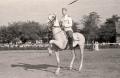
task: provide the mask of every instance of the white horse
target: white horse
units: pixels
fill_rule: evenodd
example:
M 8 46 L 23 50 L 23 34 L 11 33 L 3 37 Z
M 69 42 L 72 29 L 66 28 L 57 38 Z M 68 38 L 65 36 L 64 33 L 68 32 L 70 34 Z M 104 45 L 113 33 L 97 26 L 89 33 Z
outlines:
M 65 33 L 60 27 L 59 23 L 56 17 L 56 15 L 52 14 L 51 16 L 50 14 L 48 18 L 49 20 L 48 26 L 51 28 L 53 35 L 54 39 L 52 40 L 50 40 L 49 44 L 50 44 L 48 48 L 49 53 L 51 56 L 52 52 L 55 52 L 57 61 L 57 69 L 55 73 L 58 74 L 59 74 L 60 70 L 60 63 L 59 52 L 58 48 L 61 49 L 65 49 L 67 45 L 68 41 L 68 40 Z M 73 44 L 74 49 L 77 45 L 79 45 L 80 49 L 80 54 L 81 56 L 80 61 L 79 72 L 81 70 L 83 62 L 83 54 L 84 50 L 85 38 L 81 33 L 76 33 L 78 32 L 74 33 L 73 32 L 73 37 L 74 39 Z M 73 48 L 72 53 L 73 55 L 72 60 L 70 64 L 70 69 L 71 71 L 75 58 L 75 49 L 74 50 Z M 57 50 L 56 48 L 57 46 Z

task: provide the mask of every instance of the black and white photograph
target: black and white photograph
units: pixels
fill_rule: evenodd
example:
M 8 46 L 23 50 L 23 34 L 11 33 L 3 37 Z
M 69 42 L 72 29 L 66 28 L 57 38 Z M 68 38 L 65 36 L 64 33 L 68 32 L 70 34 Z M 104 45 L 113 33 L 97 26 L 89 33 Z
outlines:
M 0 78 L 119 78 L 120 76 L 120 0 L 1 0 L 0 3 Z

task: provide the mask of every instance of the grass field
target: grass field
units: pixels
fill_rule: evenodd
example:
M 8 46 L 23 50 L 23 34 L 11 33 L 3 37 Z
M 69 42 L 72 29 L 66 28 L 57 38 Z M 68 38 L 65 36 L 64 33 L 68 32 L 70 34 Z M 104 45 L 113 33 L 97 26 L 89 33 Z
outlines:
M 104 49 L 97 52 L 95 51 L 89 51 L 85 50 L 84 55 L 84 60 L 83 67 L 81 71 L 82 72 L 78 72 L 77 70 L 79 63 L 78 64 L 79 58 L 79 50 L 76 50 L 76 53 L 77 57 L 74 64 L 74 69 L 70 71 L 69 69 L 68 71 L 68 67 L 72 57 L 71 53 L 69 50 L 60 52 L 61 64 L 62 70 L 61 68 L 60 74 L 56 76 L 54 73 L 56 68 L 56 61 L 54 53 L 52 56 L 48 56 L 47 51 L 48 50 L 21 50 L 1 51 L 0 54 L 0 78 L 119 78 L 120 76 L 120 49 Z

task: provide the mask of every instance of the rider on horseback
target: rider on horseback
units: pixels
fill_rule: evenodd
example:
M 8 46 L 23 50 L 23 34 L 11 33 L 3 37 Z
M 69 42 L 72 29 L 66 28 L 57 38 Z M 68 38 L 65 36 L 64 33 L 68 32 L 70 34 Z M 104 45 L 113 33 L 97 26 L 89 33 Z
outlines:
M 72 23 L 72 18 L 71 17 L 67 15 L 67 9 L 66 8 L 62 8 L 62 14 L 63 16 L 60 22 L 63 29 L 66 33 L 68 38 L 68 42 L 71 50 L 73 49 L 73 36 Z

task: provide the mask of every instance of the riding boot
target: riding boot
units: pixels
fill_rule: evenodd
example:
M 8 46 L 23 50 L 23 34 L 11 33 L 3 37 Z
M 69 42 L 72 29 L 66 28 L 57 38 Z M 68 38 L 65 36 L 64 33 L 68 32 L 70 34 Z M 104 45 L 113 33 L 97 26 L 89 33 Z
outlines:
M 69 38 L 69 42 L 70 50 L 73 50 L 73 38 Z
M 68 37 L 69 48 L 72 50 L 73 48 L 73 32 L 71 31 L 67 31 L 66 33 Z

